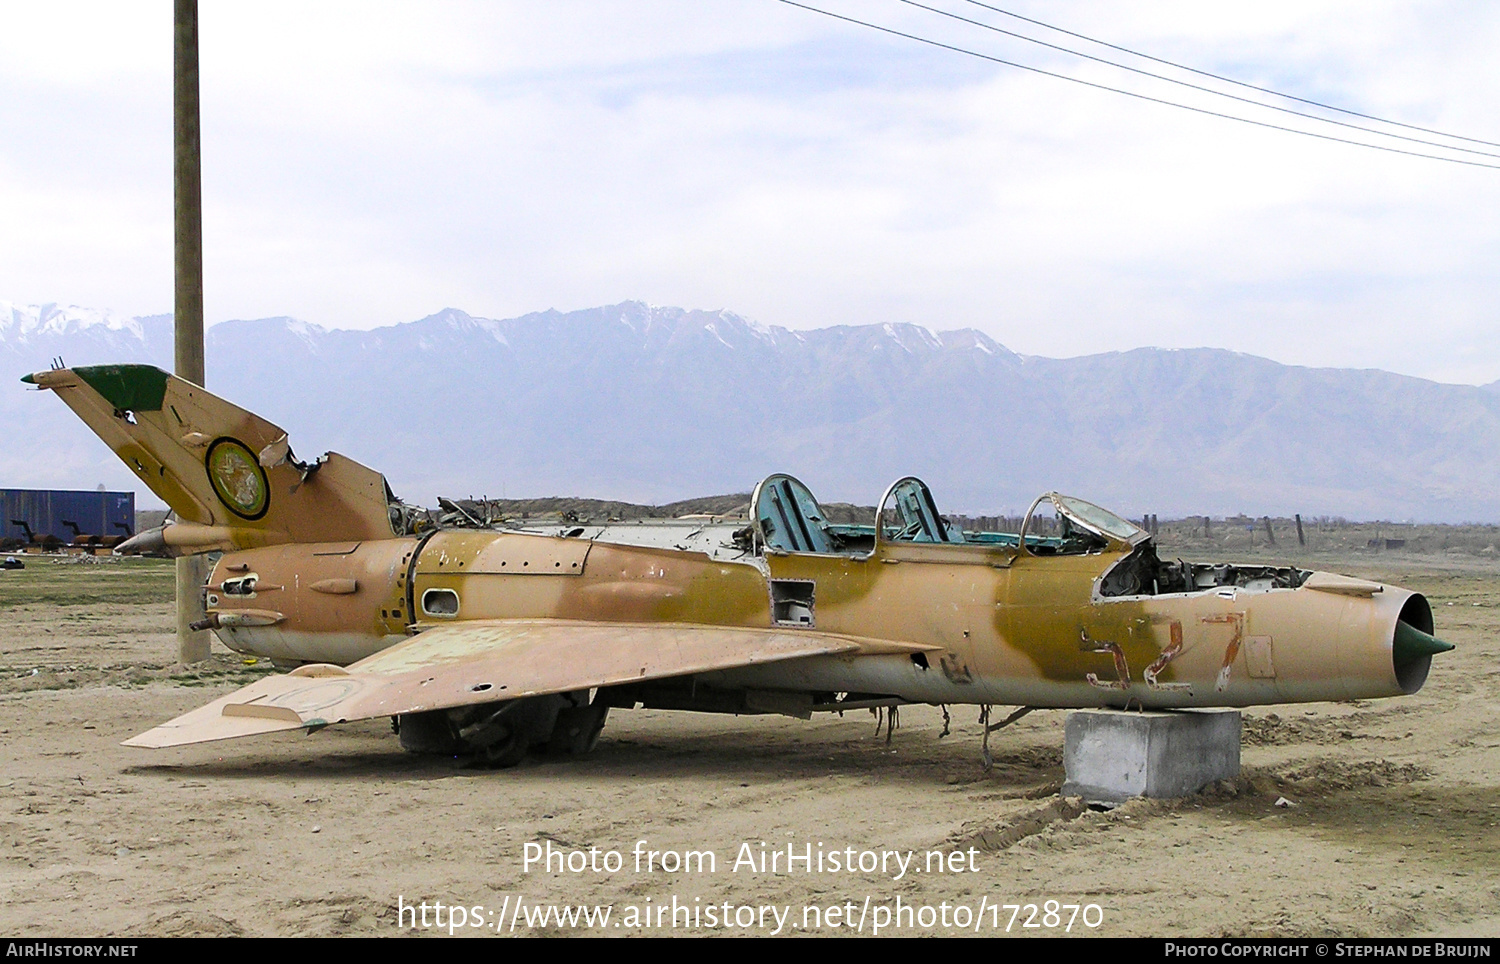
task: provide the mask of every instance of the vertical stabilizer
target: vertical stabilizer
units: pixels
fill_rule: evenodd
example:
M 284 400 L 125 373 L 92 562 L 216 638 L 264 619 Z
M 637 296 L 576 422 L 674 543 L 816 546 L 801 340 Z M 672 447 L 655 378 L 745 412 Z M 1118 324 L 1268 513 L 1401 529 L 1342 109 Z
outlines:
M 333 452 L 310 464 L 296 461 L 284 430 L 184 380 L 148 365 L 113 365 L 54 370 L 26 376 L 22 380 L 56 392 L 147 486 L 171 507 L 183 522 L 169 528 L 168 544 L 186 552 L 241 548 L 289 542 L 343 542 L 392 537 L 388 491 L 383 475 Z

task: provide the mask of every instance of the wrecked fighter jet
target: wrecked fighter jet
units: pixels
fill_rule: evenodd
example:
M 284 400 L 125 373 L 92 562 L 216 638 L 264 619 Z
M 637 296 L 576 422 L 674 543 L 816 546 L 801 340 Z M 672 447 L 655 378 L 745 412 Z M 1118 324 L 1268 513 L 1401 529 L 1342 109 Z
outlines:
M 1091 503 L 1052 492 L 1036 499 L 1016 533 L 963 531 L 942 516 L 926 484 L 908 476 L 887 489 L 872 526 L 831 524 L 808 488 L 787 474 L 768 477 L 752 493 L 748 523 L 680 519 L 669 523 L 510 527 L 452 514 L 443 522 L 394 498 L 382 475 L 335 453 L 301 463 L 280 428 L 153 366 L 121 365 L 45 371 L 22 379 L 61 397 L 174 512 L 178 522 L 135 536 L 123 549 L 163 549 L 172 554 L 222 552 L 204 590 L 208 627 L 232 650 L 270 659 L 289 673 L 269 676 L 127 741 L 131 746 L 162 747 L 391 716 L 403 747 L 512 765 L 532 750 L 583 754 L 595 745 L 609 709 L 638 707 L 793 716 L 915 703 L 1048 708 L 1187 708 L 1373 698 L 1415 693 L 1428 676 L 1432 656 L 1453 647 L 1434 637 L 1430 604 L 1418 593 L 1357 578 L 1293 568 L 1194 564 L 1160 559 L 1150 533 Z

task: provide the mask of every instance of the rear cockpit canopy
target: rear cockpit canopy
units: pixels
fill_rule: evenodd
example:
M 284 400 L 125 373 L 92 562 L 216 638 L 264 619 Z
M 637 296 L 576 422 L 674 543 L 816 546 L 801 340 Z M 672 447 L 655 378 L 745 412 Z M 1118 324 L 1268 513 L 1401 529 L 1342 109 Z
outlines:
M 759 542 L 769 550 L 787 552 L 833 553 L 837 551 L 823 511 L 807 486 L 789 475 L 773 474 L 759 484 L 752 495 L 753 523 Z

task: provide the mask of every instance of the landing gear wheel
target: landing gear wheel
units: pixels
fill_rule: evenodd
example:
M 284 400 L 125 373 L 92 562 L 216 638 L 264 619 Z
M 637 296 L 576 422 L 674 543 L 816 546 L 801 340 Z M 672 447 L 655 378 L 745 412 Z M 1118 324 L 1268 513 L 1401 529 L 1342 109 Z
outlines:
M 530 742 L 523 733 L 512 733 L 508 737 L 481 748 L 475 756 L 475 760 L 483 765 L 498 768 L 507 768 L 515 766 L 522 762 L 530 747 Z
M 399 736 L 402 748 L 409 752 L 450 756 L 463 752 L 463 742 L 457 734 L 447 712 L 441 710 L 410 714 L 404 714 L 393 719 L 393 727 Z
M 552 736 L 559 711 L 569 704 L 568 698 L 560 695 L 547 695 L 484 705 L 467 711 L 458 730 L 467 750 L 479 764 L 497 767 L 508 767 L 518 765 L 532 746 L 544 746 Z
M 503 768 L 518 765 L 532 749 L 562 755 L 583 755 L 594 749 L 609 709 L 604 704 L 589 704 L 589 690 L 549 695 L 399 716 L 397 728 L 402 745 L 408 751 L 469 758 L 476 765 Z
M 548 754 L 582 756 L 591 752 L 596 746 L 608 715 L 609 707 L 596 702 L 592 704 L 565 708 L 558 713 L 556 724 L 547 745 Z

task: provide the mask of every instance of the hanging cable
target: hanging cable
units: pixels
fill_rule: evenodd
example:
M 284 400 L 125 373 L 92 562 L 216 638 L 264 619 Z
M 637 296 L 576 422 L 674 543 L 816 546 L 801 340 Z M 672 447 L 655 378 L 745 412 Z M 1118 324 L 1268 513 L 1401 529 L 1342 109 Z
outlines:
M 784 4 L 894 36 L 994 63 L 1149 102 L 1258 127 L 1291 133 L 1326 141 L 1351 145 L 1384 152 L 1474 167 L 1500 170 L 1500 165 L 1385 146 L 1328 134 L 1323 134 L 1189 105 L 1070 76 L 998 57 L 887 27 L 792 0 L 778 0 Z
M 1370 115 L 1248 83 L 1100 40 L 976 0 L 965 0 L 973 5 L 1050 30 L 1150 61 L 1237 86 L 1331 111 L 1434 135 L 1500 148 L 1500 143 L 1441 131 Z
M 898 0 L 904 4 L 997 33 L 1143 76 L 1258 107 L 1362 132 L 1448 150 L 1495 158 L 1500 158 L 1498 153 L 1450 145 L 1415 137 L 1383 131 L 1358 124 L 1324 117 L 1308 112 L 1267 103 L 1145 70 L 1044 41 L 921 3 L 916 0 Z M 1395 123 L 1376 118 L 1371 118 L 1382 123 Z

